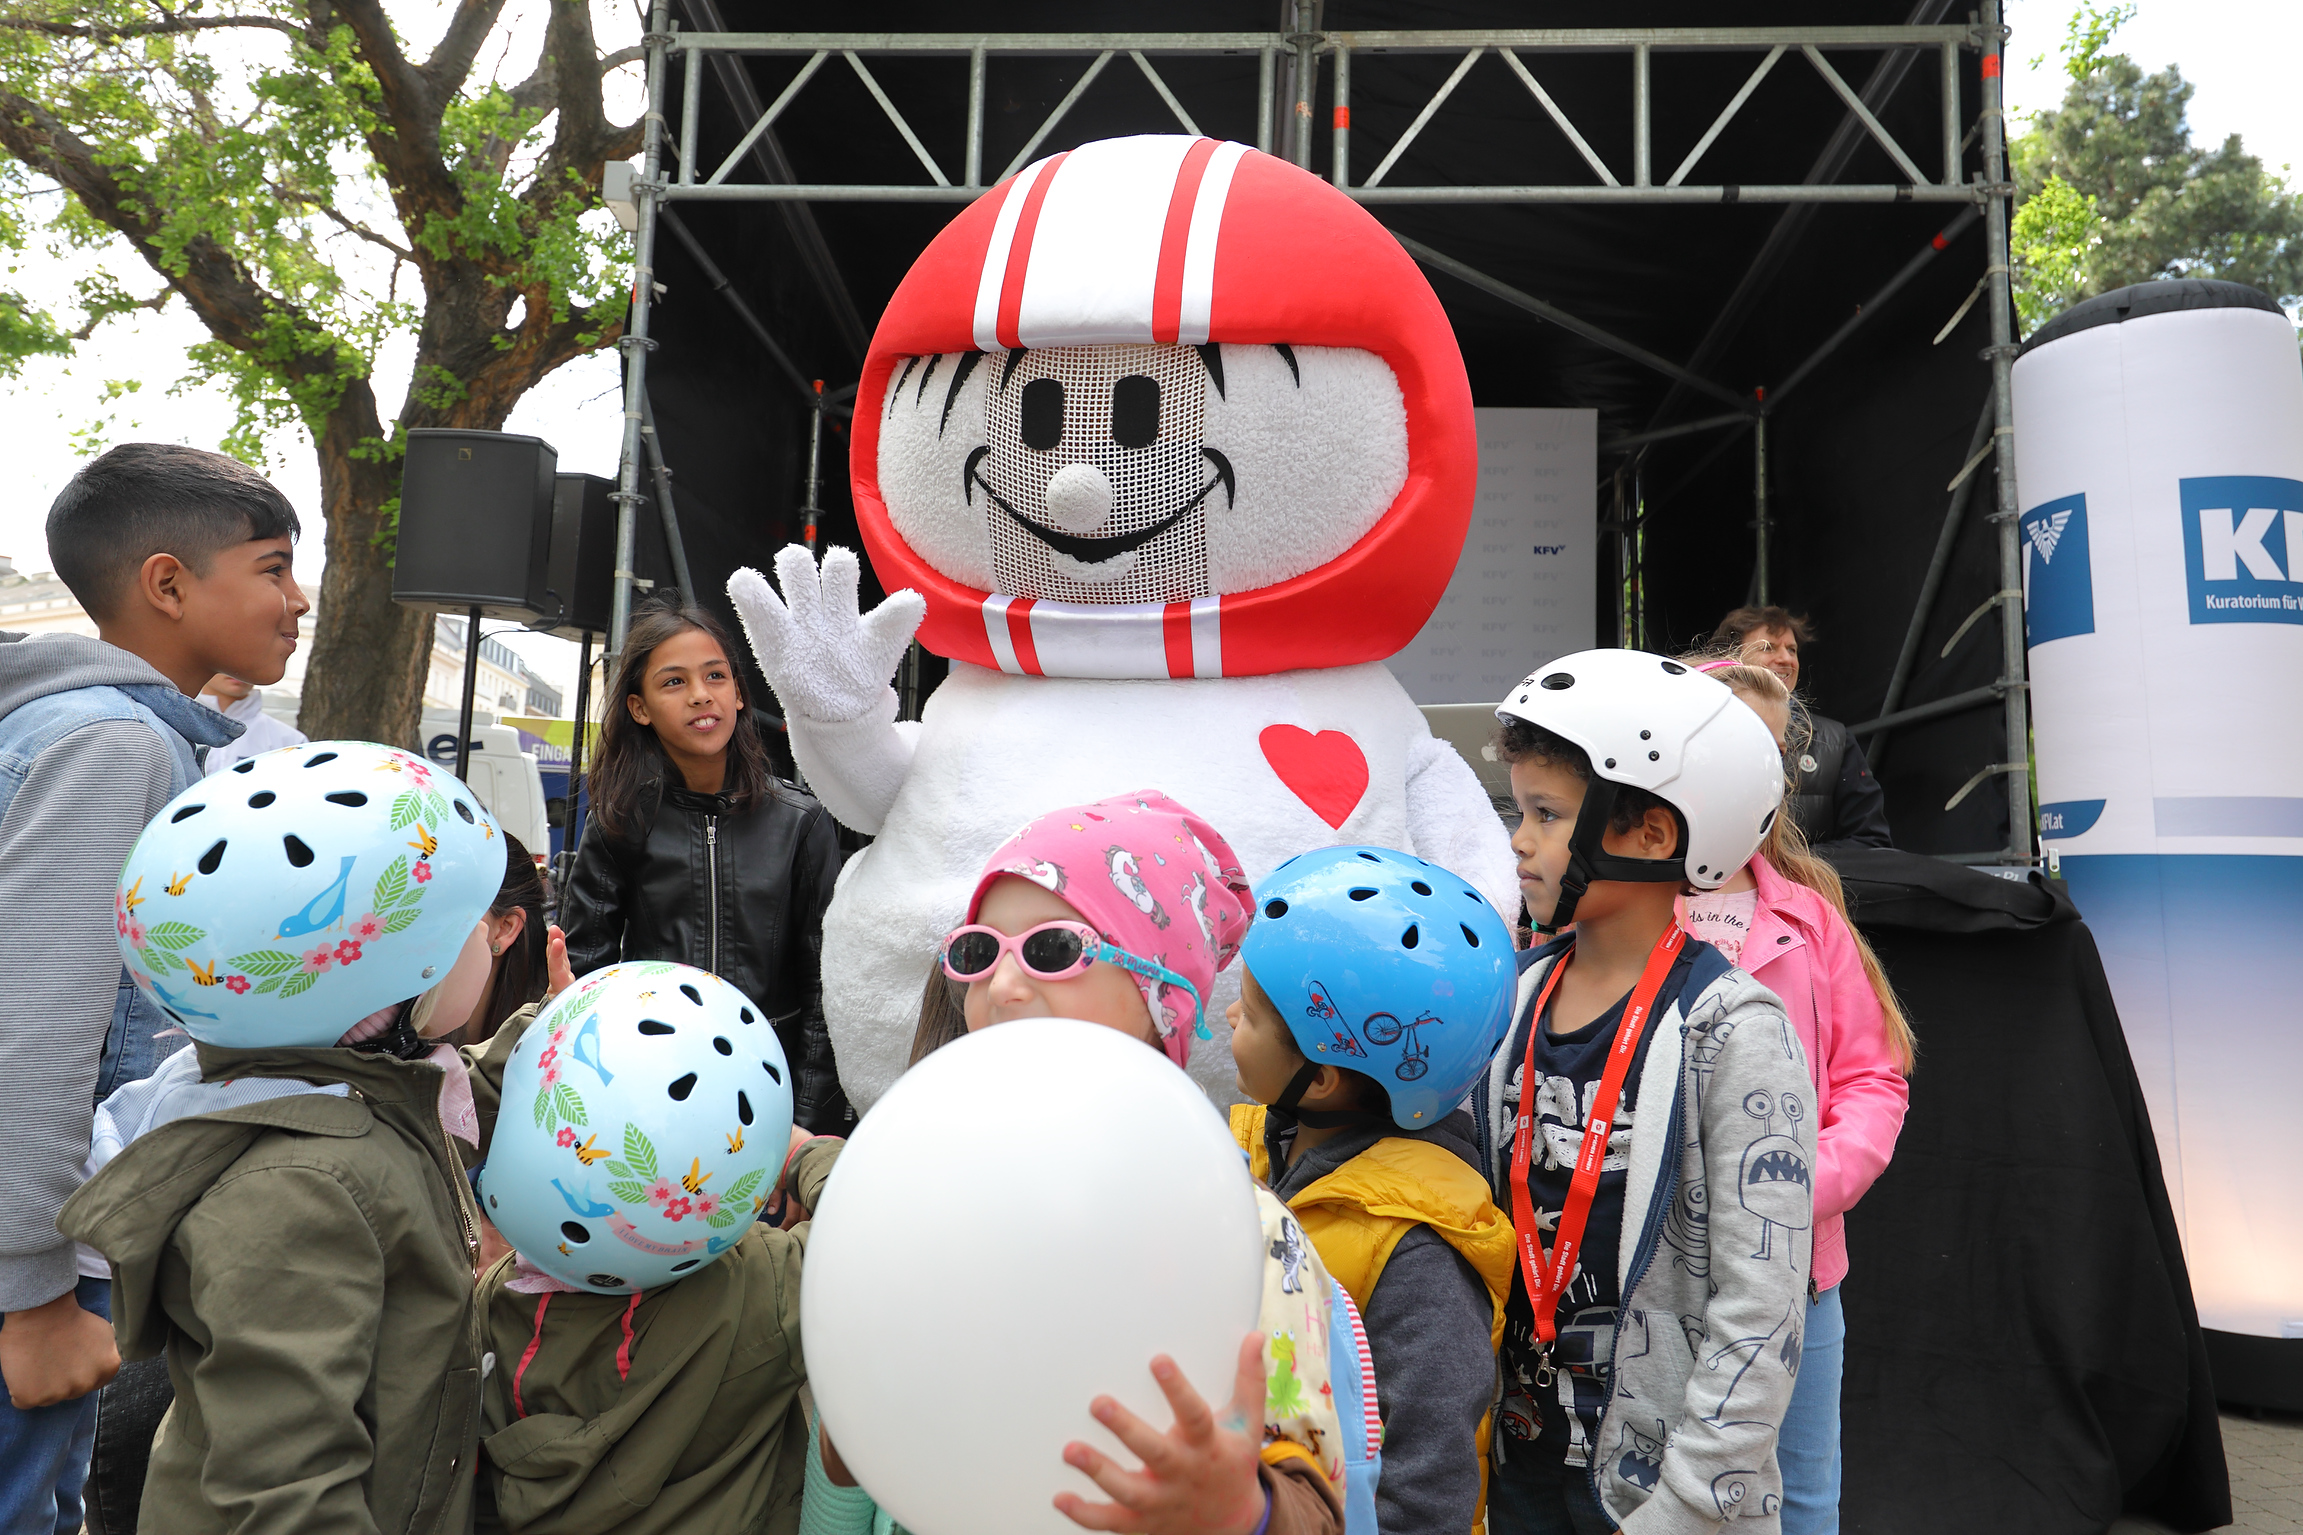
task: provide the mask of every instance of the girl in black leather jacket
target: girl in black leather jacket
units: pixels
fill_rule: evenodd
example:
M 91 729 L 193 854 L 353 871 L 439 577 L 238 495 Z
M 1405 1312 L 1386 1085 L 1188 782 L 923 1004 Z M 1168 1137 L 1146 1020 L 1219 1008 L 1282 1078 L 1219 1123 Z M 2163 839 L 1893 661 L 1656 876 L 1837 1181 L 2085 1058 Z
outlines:
M 842 859 L 832 818 L 815 799 L 773 776 L 765 744 L 750 720 L 736 651 L 716 619 L 693 607 L 651 605 L 634 613 L 617 676 L 607 694 L 598 755 L 586 773 L 589 819 L 560 907 L 569 960 L 576 975 L 620 960 L 671 960 L 702 967 L 722 977 L 762 1007 L 773 1022 L 794 1075 L 795 1120 L 814 1133 L 844 1133 L 855 1118 L 840 1087 L 822 1008 L 820 961 L 822 921 Z

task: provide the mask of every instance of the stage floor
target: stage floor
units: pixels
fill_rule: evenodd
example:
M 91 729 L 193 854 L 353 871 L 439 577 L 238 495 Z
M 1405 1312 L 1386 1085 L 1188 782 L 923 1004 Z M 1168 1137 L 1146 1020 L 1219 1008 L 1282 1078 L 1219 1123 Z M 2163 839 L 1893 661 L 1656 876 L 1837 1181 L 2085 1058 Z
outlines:
M 2225 1412 L 2220 1419 L 2229 1470 L 2234 1523 L 2223 1528 L 2237 1535 L 2303 1535 L 2303 1416 L 2270 1414 L 2261 1419 Z M 2167 1528 L 2153 1521 L 2125 1518 L 2113 1525 L 2107 1535 L 2158 1535 Z

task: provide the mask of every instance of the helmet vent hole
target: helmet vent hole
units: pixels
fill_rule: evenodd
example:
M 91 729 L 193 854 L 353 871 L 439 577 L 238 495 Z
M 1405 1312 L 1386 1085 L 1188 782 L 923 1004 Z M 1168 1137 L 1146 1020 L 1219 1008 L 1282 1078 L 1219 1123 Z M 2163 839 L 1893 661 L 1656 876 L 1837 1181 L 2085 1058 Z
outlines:
M 1660 757 L 1659 751 L 1655 750 L 1650 750 L 1647 755 L 1650 761 L 1658 761 Z
M 350 808 L 358 808 L 367 804 L 367 796 L 359 791 L 339 791 L 325 796 L 327 801 Z
M 678 989 L 695 1005 L 702 1006 L 702 999 L 699 991 L 692 984 L 682 983 Z
M 715 1037 L 712 1042 L 716 1051 L 724 1056 L 732 1056 L 733 1048 L 729 1041 L 723 1037 Z
M 1410 925 L 1403 934 L 1401 940 L 1403 947 L 1410 949 L 1416 948 L 1420 941 L 1420 931 L 1418 926 Z
M 1411 888 L 1416 894 L 1427 897 L 1433 894 L 1432 888 L 1421 880 L 1411 882 Z
M 1377 889 L 1370 887 L 1356 887 L 1348 891 L 1349 898 L 1356 902 L 1361 902 L 1374 898 L 1380 893 Z
M 497 1197 L 491 1194 L 487 1200 L 491 1209 L 500 1208 L 500 1203 Z
M 687 1259 L 673 1266 L 672 1272 L 683 1272 L 696 1267 L 703 1261 L 699 1259 Z
M 756 1021 L 754 1015 L 748 1007 L 739 1008 L 739 1017 L 741 1022 L 748 1025 Z
M 561 1224 L 560 1229 L 564 1237 L 571 1242 L 580 1244 L 587 1243 L 590 1239 L 589 1233 L 586 1227 L 574 1221 L 566 1221 Z
M 1366 861 L 1373 863 L 1380 863 L 1382 860 L 1376 854 L 1365 851 L 1360 851 L 1357 856 Z
M 245 759 L 232 767 L 232 771 L 243 774 L 253 771 L 255 764 L 254 759 Z
M 292 834 L 283 837 L 283 846 L 287 857 L 292 866 L 302 868 L 310 866 L 315 860 L 314 852 L 300 839 Z
M 772 1063 L 763 1060 L 761 1064 L 773 1082 L 779 1085 L 783 1084 L 783 1076 L 779 1068 Z
M 201 857 L 196 866 L 201 874 L 213 875 L 222 863 L 228 841 L 218 840 Z
M 746 1094 L 739 1090 L 737 1097 L 737 1110 L 740 1123 L 748 1126 L 754 1122 L 754 1112 Z
M 691 1072 L 682 1076 L 668 1084 L 667 1093 L 674 1101 L 683 1102 L 690 1096 L 698 1079 L 696 1074 Z
M 1761 827 L 1761 836 L 1765 836 L 1771 828 L 1778 813 L 1778 809 L 1771 809 L 1763 819 Z
M 1640 740 L 1648 740 L 1652 739 L 1652 730 L 1642 730 L 1640 733 Z
M 470 807 L 460 800 L 455 800 L 453 804 L 456 811 L 463 821 L 469 824 L 476 824 L 476 819 Z
M 1670 675 L 1680 675 L 1685 674 L 1687 669 L 1683 666 L 1665 659 L 1661 664 L 1664 671 Z
M 1478 903 L 1484 899 L 1479 893 L 1467 887 L 1461 893 L 1468 899 Z
M 1554 672 L 1543 677 L 1538 685 L 1544 689 L 1556 691 L 1566 690 L 1574 686 L 1575 680 L 1572 675 L 1564 672 Z
M 676 1030 L 669 1024 L 652 1018 L 640 1020 L 636 1030 L 642 1035 L 651 1037 L 672 1035 Z
M 1267 918 L 1276 919 L 1284 916 L 1289 909 L 1288 904 L 1285 900 L 1275 898 L 1266 903 L 1264 910 L 1264 914 Z
M 1476 932 L 1467 925 L 1458 924 L 1468 944 L 1475 949 L 1480 947 L 1480 940 Z
M 1708 875 L 1708 867 L 1704 865 L 1699 865 L 1696 872 L 1700 875 Z
M 626 1287 L 622 1277 L 606 1273 L 595 1273 L 587 1276 L 586 1283 L 596 1289 L 618 1291 Z
M 338 759 L 338 754 L 332 751 L 317 753 L 305 761 L 302 766 L 306 768 L 316 767 Z
M 277 796 L 273 791 L 265 790 L 252 795 L 247 802 L 250 809 L 257 809 L 267 808 L 276 802 Z
M 1609 769 L 1613 769 L 1617 767 L 1617 761 L 1613 758 L 1607 758 L 1604 765 Z
M 187 805 L 176 811 L 170 818 L 170 824 L 176 824 L 204 811 L 206 805 Z

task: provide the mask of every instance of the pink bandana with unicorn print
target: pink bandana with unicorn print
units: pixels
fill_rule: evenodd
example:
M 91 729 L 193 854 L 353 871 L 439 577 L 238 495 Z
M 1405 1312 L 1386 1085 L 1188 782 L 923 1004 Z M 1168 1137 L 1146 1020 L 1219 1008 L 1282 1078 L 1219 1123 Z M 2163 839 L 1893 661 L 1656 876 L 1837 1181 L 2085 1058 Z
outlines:
M 1069 902 L 1111 945 L 1182 975 L 1204 999 L 1216 974 L 1233 960 L 1252 920 L 1251 889 L 1228 842 L 1197 814 L 1156 791 L 1147 790 L 1049 812 L 1027 824 L 988 859 L 969 903 L 966 920 L 974 923 L 991 882 L 1009 873 L 1026 879 Z M 1172 984 L 1137 976 L 1166 1053 L 1180 1066 L 1187 1064 L 1193 1039 L 1214 1037 L 1193 995 Z

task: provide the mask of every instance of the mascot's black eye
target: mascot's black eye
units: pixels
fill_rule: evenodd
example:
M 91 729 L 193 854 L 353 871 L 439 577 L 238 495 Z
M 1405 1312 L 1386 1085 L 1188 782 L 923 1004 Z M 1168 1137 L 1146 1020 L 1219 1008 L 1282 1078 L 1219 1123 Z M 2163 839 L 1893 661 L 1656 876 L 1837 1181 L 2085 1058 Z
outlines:
M 1046 451 L 1055 447 L 1062 436 L 1064 405 L 1063 386 L 1057 379 L 1043 378 L 1029 382 L 1022 391 L 1019 408 L 1019 433 L 1024 445 L 1035 450 Z
M 1143 375 L 1130 375 L 1119 380 L 1114 387 L 1112 401 L 1112 432 L 1115 443 L 1126 448 L 1140 448 L 1150 446 L 1157 438 L 1159 419 L 1159 387 L 1156 379 Z

